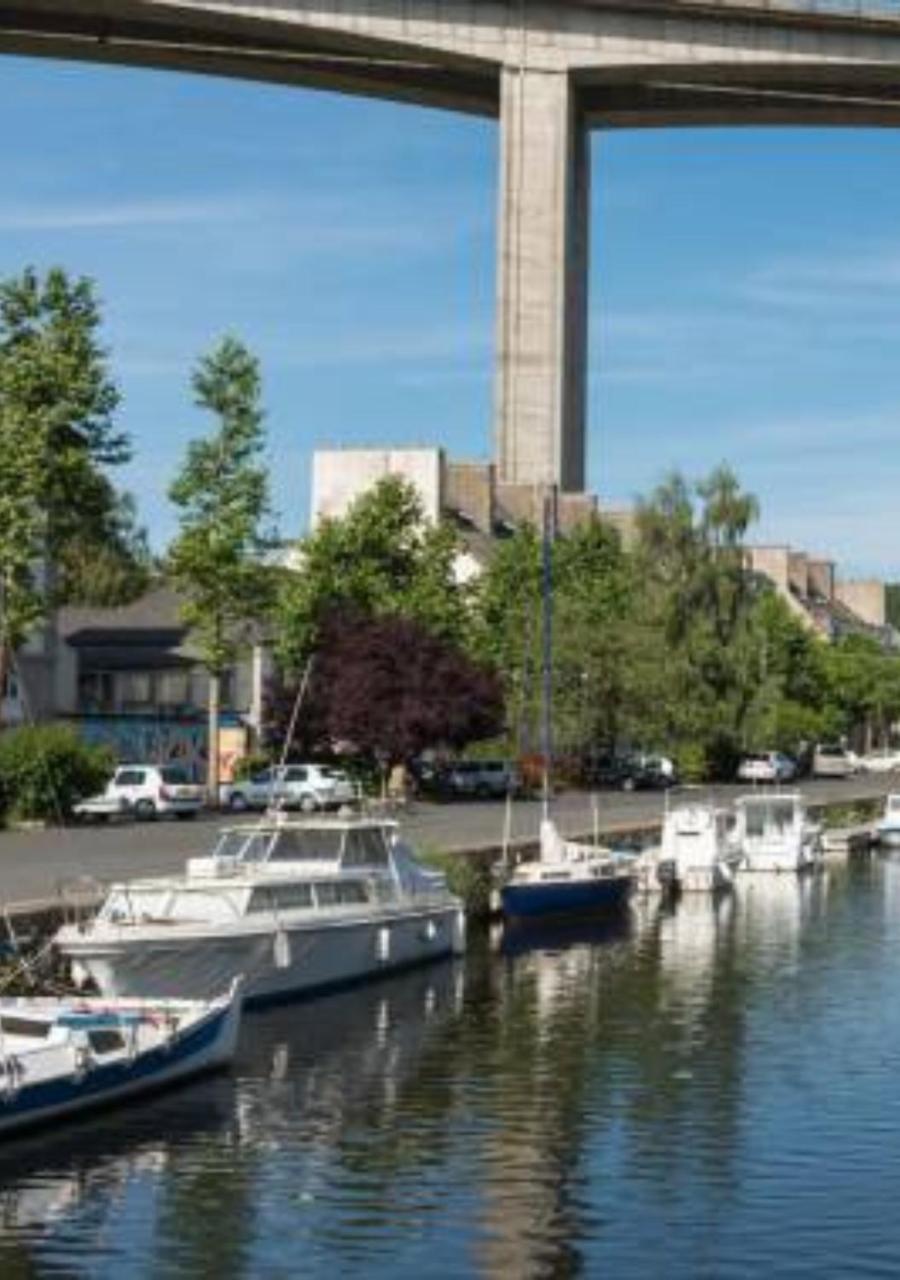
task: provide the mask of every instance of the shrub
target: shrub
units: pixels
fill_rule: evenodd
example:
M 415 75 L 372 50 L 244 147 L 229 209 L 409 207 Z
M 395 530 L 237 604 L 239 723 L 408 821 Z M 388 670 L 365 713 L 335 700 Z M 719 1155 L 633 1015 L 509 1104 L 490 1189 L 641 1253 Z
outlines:
M 251 777 L 269 767 L 272 763 L 271 755 L 263 752 L 251 752 L 241 757 L 235 762 L 234 771 L 234 781 L 242 781 Z
M 675 763 L 680 780 L 687 784 L 703 782 L 706 778 L 708 769 L 706 751 L 703 745 L 697 742 L 685 742 L 678 745 L 675 754 Z
M 0 735 L 0 801 L 7 816 L 27 820 L 61 820 L 70 816 L 74 805 L 82 799 L 102 789 L 115 764 L 109 749 L 86 744 L 71 727 L 59 725 L 42 725 L 8 730 Z

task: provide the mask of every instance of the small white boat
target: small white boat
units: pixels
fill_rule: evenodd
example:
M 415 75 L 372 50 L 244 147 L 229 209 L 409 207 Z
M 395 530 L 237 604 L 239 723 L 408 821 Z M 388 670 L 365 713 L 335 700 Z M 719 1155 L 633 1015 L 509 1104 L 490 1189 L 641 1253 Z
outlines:
M 235 982 L 227 995 L 212 1001 L 111 1000 L 98 998 L 5 998 L 0 1001 L 0 1133 L 4 1134 L 124 1100 L 228 1064 L 233 1059 L 240 1018 L 239 982 Z
M 504 915 L 518 919 L 622 910 L 626 906 L 635 881 L 634 855 L 618 853 L 608 848 L 567 840 L 561 836 L 552 820 L 546 818 L 541 822 L 538 856 L 535 860 L 518 863 L 501 886 L 500 895 Z
M 875 837 L 879 843 L 885 846 L 895 847 L 900 846 L 900 793 L 891 793 L 886 796 L 883 817 L 874 825 Z
M 366 817 L 292 819 L 276 814 L 256 824 L 225 828 L 211 856 L 189 860 L 185 875 L 113 884 L 98 914 L 86 924 L 66 926 L 55 935 L 58 949 L 70 960 L 75 978 L 90 977 L 104 994 L 120 996 L 175 996 L 205 999 L 242 973 L 245 999 L 254 1003 L 320 991 L 462 951 L 466 942 L 463 904 L 448 891 L 444 876 L 421 865 L 399 835 L 396 822 Z
M 731 839 L 731 813 L 711 802 L 684 795 L 673 799 L 667 796 L 660 847 L 644 854 L 654 871 L 659 889 L 686 893 L 709 893 L 731 889 L 742 856 Z
M 820 866 L 823 860 L 821 827 L 810 820 L 804 798 L 798 793 L 776 793 L 746 796 L 735 803 L 736 820 L 733 837 L 736 849 L 741 856 L 740 870 L 746 872 L 780 872 L 795 873 Z

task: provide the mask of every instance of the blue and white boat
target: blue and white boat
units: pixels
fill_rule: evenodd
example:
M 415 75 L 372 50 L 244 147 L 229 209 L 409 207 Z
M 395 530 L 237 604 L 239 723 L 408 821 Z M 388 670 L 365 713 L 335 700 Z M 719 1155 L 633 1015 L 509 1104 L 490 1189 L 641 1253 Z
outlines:
M 500 889 L 501 906 L 505 915 L 518 919 L 585 915 L 589 913 L 619 911 L 626 906 L 635 882 L 634 858 L 607 848 L 564 839 L 548 817 L 541 822 L 538 856 L 535 860 L 518 863 Z
M 542 720 L 543 799 L 537 859 L 519 863 L 509 870 L 500 886 L 500 899 L 504 916 L 515 919 L 579 917 L 587 913 L 619 911 L 626 907 L 636 880 L 636 858 L 596 844 L 588 844 L 563 838 L 550 816 L 550 787 L 552 752 L 551 704 L 552 698 L 552 544 L 556 527 L 556 493 L 552 486 L 545 491 L 543 502 L 542 575 L 543 669 Z
M 225 995 L 213 1001 L 165 1000 L 112 1000 L 101 998 L 5 998 L 0 1001 L 0 1135 L 66 1118 L 77 1113 L 120 1102 L 228 1064 L 234 1054 L 240 1019 L 239 982 Z

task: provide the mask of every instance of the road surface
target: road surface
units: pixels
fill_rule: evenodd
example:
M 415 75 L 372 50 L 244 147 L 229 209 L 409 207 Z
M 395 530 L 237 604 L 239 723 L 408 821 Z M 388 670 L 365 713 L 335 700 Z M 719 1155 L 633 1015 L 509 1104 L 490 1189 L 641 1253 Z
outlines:
M 54 898 L 62 885 L 84 877 L 101 881 L 177 872 L 187 857 L 209 852 L 219 826 L 232 820 L 218 816 L 203 817 L 191 822 L 164 820 L 149 823 L 123 822 L 105 826 L 82 826 L 63 829 L 0 833 L 0 903 L 10 905 Z M 413 842 L 438 850 L 457 850 L 502 844 L 505 806 L 499 801 L 413 804 L 402 824 Z M 659 821 L 664 802 L 661 792 L 623 793 L 602 791 L 594 797 L 577 791 L 560 795 L 553 810 L 563 834 L 587 833 L 593 829 L 595 805 L 600 831 L 610 832 Z M 806 781 L 801 788 L 811 803 L 831 803 L 880 796 L 893 789 L 900 790 L 900 777 L 887 776 L 828 781 Z M 536 835 L 540 809 L 538 801 L 517 801 L 512 808 L 512 839 L 525 841 Z M 715 796 L 726 803 L 750 789 L 734 785 L 714 788 Z M 255 819 L 244 817 L 232 821 L 251 822 Z

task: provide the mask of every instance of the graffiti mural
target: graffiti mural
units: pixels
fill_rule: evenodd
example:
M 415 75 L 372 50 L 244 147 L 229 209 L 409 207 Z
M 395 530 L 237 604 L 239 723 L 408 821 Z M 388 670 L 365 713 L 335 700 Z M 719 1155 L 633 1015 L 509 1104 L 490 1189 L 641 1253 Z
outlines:
M 138 715 L 89 715 L 78 719 L 75 726 L 86 741 L 110 748 L 118 763 L 177 764 L 184 768 L 195 781 L 202 781 L 206 772 L 208 734 L 205 720 L 180 720 Z M 245 730 L 235 716 L 223 721 L 220 737 L 226 747 L 227 766 L 222 776 L 231 775 L 236 758 L 244 753 Z

